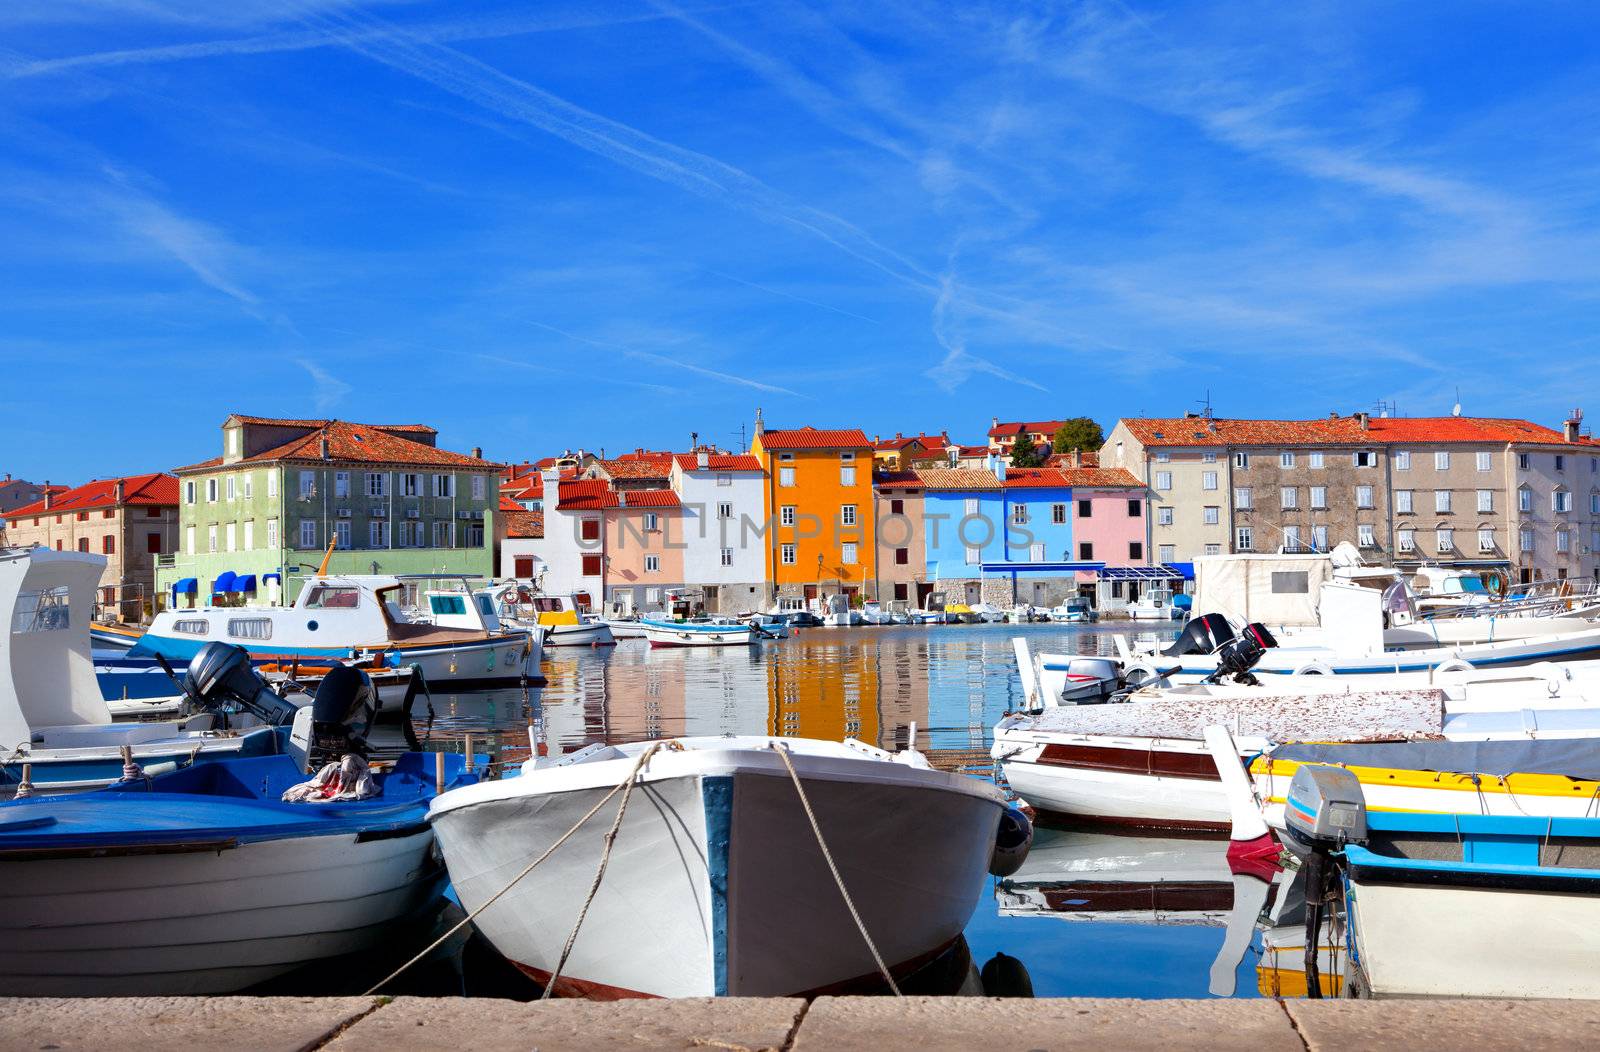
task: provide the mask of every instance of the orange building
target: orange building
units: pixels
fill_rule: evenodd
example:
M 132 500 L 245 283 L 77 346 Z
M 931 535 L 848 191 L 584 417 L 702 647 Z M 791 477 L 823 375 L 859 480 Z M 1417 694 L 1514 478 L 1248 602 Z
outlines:
M 767 572 L 779 598 L 800 597 L 808 599 L 836 592 L 858 597 L 876 577 L 874 545 L 873 447 L 860 429 L 823 430 L 807 427 L 795 430 L 766 430 L 758 418 L 752 450 L 766 472 Z

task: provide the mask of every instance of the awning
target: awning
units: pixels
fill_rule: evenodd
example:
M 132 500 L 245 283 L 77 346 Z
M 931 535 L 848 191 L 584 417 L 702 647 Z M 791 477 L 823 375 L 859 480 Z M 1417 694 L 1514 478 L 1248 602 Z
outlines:
M 1023 561 L 1007 562 L 984 562 L 979 565 L 981 574 L 1000 573 L 1051 573 L 1064 574 L 1082 571 L 1092 572 L 1101 570 L 1104 566 L 1104 562 L 1090 561 L 1045 561 L 1031 562 Z
M 172 587 L 173 595 L 182 594 L 192 594 L 197 592 L 197 578 L 189 577 L 176 581 Z
M 281 575 L 277 572 L 270 572 L 262 575 L 262 583 L 271 582 L 277 582 L 281 584 Z
M 256 576 L 253 574 L 244 574 L 242 575 L 237 575 L 231 585 L 230 591 L 237 593 L 247 593 L 256 591 Z
M 1174 565 L 1163 564 L 1157 567 L 1106 567 L 1100 571 L 1099 576 L 1101 580 L 1121 581 L 1126 580 L 1142 580 L 1161 581 L 1187 579 Z
M 1183 580 L 1190 581 L 1195 580 L 1195 574 L 1194 563 L 1192 562 L 1179 562 L 1164 564 L 1168 567 L 1178 572 L 1181 576 Z
M 215 578 L 212 584 L 212 593 L 214 594 L 229 592 L 236 577 L 236 575 L 232 570 L 222 572 L 219 576 Z

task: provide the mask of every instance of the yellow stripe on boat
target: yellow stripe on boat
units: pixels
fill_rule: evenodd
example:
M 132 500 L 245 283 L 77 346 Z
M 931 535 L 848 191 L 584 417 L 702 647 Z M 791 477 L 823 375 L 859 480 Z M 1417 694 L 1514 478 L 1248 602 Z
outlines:
M 1361 784 L 1413 789 L 1512 794 L 1523 796 L 1593 797 L 1600 792 L 1600 781 L 1581 780 L 1555 774 L 1514 772 L 1505 776 L 1339 765 L 1355 775 Z M 1295 761 L 1270 759 L 1262 755 L 1253 761 L 1250 769 L 1253 776 L 1281 779 L 1285 790 L 1301 764 Z M 1271 803 L 1283 803 L 1283 796 L 1270 796 Z
M 570 610 L 550 612 L 541 612 L 538 616 L 538 624 L 548 627 L 552 626 L 575 625 L 579 624 L 577 612 Z

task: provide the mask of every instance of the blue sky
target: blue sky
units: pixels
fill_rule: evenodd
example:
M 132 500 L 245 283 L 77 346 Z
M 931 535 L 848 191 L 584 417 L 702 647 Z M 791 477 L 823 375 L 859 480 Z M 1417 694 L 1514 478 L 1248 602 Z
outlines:
M 1179 414 L 1209 395 L 1221 415 L 1317 415 L 1393 401 L 1406 416 L 1464 410 L 1556 422 L 1595 385 L 1600 99 L 1594 91 L 1600 27 L 1583 5 L 864 4 L 593 2 L 451 4 L 314 0 L 25 0 L 0 7 L 0 420 L 0 469 L 52 481 L 168 467 L 217 453 L 227 412 L 432 422 L 446 445 L 511 460 L 567 447 L 685 446 L 689 432 L 729 445 L 760 405 L 770 425 L 862 426 L 869 434 L 942 428 L 976 441 L 991 418 Z

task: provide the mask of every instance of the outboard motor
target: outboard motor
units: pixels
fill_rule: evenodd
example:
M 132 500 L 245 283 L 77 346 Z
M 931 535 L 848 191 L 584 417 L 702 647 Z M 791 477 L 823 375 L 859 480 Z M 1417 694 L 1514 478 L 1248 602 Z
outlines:
M 1033 839 L 1033 826 L 1027 816 L 1017 807 L 1007 805 L 1002 812 L 988 871 L 996 877 L 1006 877 L 1015 873 L 1023 864 L 1029 852 Z
M 1258 663 L 1266 650 L 1277 645 L 1276 639 L 1262 623 L 1251 623 L 1238 635 L 1222 644 L 1217 652 L 1218 664 L 1216 671 L 1206 678 L 1206 682 L 1219 683 L 1225 677 L 1230 677 L 1236 682 L 1247 685 L 1257 685 L 1259 681 L 1250 670 Z
M 1177 657 L 1194 654 L 1212 654 L 1235 635 L 1234 630 L 1222 614 L 1212 613 L 1188 621 L 1183 630 L 1171 646 L 1161 652 L 1164 656 Z
M 190 661 L 181 686 L 192 704 L 221 718 L 225 727 L 228 714 L 248 712 L 270 726 L 292 724 L 297 707 L 276 693 L 268 682 L 255 671 L 248 652 L 243 647 L 214 640 L 204 645 Z
M 1064 677 L 1064 684 L 1059 700 L 1063 704 L 1096 704 L 1110 701 L 1125 685 L 1121 677 L 1119 664 L 1114 659 L 1093 657 L 1074 657 L 1068 661 Z
M 1331 765 L 1303 764 L 1296 770 L 1286 794 L 1284 844 L 1302 860 L 1305 883 L 1305 966 L 1308 998 L 1322 997 L 1318 951 L 1325 907 L 1337 897 L 1339 881 L 1332 854 L 1348 843 L 1364 843 L 1367 838 L 1366 808 L 1359 780 L 1347 769 Z
M 307 752 L 308 770 L 317 770 L 323 763 L 336 762 L 346 754 L 355 754 L 365 758 L 368 750 L 366 736 L 370 732 L 377 709 L 376 692 L 368 675 L 363 670 L 340 664 L 330 669 L 319 684 L 311 706 L 309 742 Z

